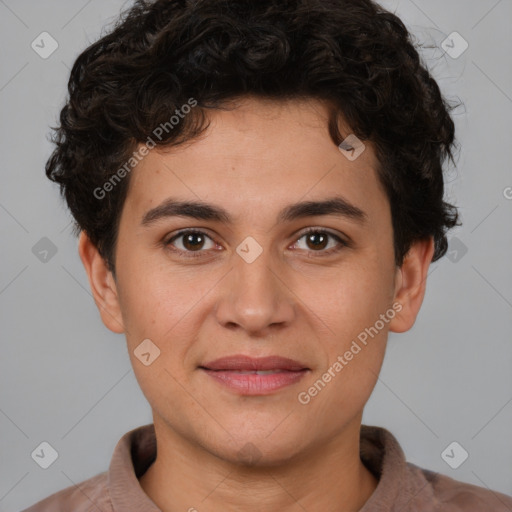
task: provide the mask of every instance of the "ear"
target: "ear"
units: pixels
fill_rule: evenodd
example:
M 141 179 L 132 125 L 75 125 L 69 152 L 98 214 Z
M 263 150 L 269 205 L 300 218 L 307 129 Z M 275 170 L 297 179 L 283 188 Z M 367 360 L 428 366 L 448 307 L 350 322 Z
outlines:
M 396 309 L 397 313 L 390 323 L 389 330 L 395 332 L 405 332 L 412 328 L 414 324 L 422 304 L 426 288 L 426 282 L 428 271 L 435 249 L 433 237 L 414 242 L 404 259 L 402 266 L 398 268 L 395 281 L 395 293 L 394 302 L 398 302 L 401 306 L 401 309 Z
M 117 286 L 111 272 L 96 247 L 90 240 L 86 233 L 82 231 L 79 238 L 78 248 L 80 257 L 87 273 L 93 298 L 98 308 L 103 322 L 107 328 L 116 333 L 122 333 L 125 331 L 118 297 Z

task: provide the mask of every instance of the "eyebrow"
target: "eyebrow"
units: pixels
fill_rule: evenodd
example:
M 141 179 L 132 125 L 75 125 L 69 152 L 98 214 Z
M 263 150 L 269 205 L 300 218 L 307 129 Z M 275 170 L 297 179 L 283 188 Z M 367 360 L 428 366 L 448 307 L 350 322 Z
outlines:
M 368 215 L 361 209 L 340 196 L 336 196 L 320 201 L 306 201 L 288 205 L 279 212 L 277 219 L 278 223 L 287 222 L 307 217 L 326 215 L 337 215 L 364 225 L 368 220 Z M 140 224 L 148 226 L 162 219 L 176 216 L 202 220 L 217 221 L 232 224 L 232 218 L 226 210 L 218 206 L 198 201 L 183 201 L 172 198 L 168 198 L 159 205 L 145 213 Z

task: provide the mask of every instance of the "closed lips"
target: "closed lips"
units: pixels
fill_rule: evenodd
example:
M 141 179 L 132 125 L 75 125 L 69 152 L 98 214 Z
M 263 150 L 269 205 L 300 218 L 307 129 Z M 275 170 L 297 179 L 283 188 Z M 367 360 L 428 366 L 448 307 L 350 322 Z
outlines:
M 291 359 L 279 356 L 271 356 L 255 358 L 244 355 L 232 355 L 234 356 L 223 357 L 200 366 L 199 368 L 216 371 L 229 371 L 250 374 L 266 374 L 280 372 L 301 371 L 310 369 L 306 365 Z
M 248 371 L 240 370 L 211 370 L 214 371 L 230 371 L 234 373 L 245 374 L 254 374 L 263 375 L 276 373 L 280 373 L 294 371 L 303 371 L 301 370 L 291 370 L 275 369 L 273 370 L 252 370 Z M 207 369 L 209 368 L 204 368 Z

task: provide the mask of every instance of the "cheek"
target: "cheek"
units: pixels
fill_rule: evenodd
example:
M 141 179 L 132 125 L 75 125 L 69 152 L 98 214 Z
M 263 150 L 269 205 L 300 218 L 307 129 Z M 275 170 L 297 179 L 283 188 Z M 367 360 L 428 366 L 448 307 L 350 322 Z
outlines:
M 335 336 L 342 346 L 358 335 L 363 330 L 373 325 L 391 306 L 393 293 L 391 268 L 384 268 L 383 264 L 377 260 L 371 261 L 365 259 L 365 264 L 352 264 L 340 267 L 339 271 L 331 274 L 328 279 L 323 279 L 318 281 L 308 280 L 308 285 L 296 294 L 305 298 L 305 302 L 325 325 L 329 327 L 330 334 Z
M 372 300 L 365 294 L 360 295 L 352 293 L 349 301 L 344 300 L 331 302 L 330 317 L 326 320 L 332 332 L 321 340 L 323 350 L 327 357 L 312 383 L 312 388 L 302 390 L 307 393 L 305 400 L 311 399 L 319 414 L 328 408 L 334 416 L 348 417 L 360 410 L 370 397 L 378 378 L 385 354 L 388 331 L 388 324 L 381 320 L 380 314 L 384 314 L 388 309 L 379 307 L 378 301 Z M 343 299 L 348 298 L 344 294 Z
M 187 312 L 194 300 L 196 301 L 201 292 L 192 282 L 184 283 L 176 269 L 169 270 L 133 254 L 131 258 L 126 258 L 120 271 L 120 279 L 123 284 L 120 294 L 120 303 L 128 333 L 129 342 L 134 342 L 139 338 L 153 337 L 161 342 L 163 337 Z
M 191 350 L 195 345 L 195 341 L 198 335 L 198 329 L 205 323 L 205 298 L 212 287 L 212 283 L 206 279 L 199 279 L 190 273 L 186 275 L 175 269 L 171 272 L 158 265 L 138 265 L 136 260 L 124 266 L 126 284 L 122 290 L 122 307 L 126 330 L 127 345 L 137 379 L 148 401 L 154 393 L 153 399 L 160 394 L 161 389 L 173 389 L 178 393 L 181 389 L 176 382 L 186 382 L 188 378 L 187 372 L 194 362 Z M 136 356 L 140 344 L 148 338 L 157 348 L 158 356 L 150 366 L 144 366 Z
M 325 385 L 330 388 L 330 392 L 324 393 L 319 402 L 325 400 L 339 405 L 358 404 L 365 402 L 373 389 L 384 357 L 389 323 L 395 314 L 392 308 L 392 277 L 389 264 L 385 264 L 377 258 L 365 260 L 365 265 L 347 265 L 345 271 L 342 267 L 336 276 L 307 291 L 309 305 L 328 329 L 323 329 L 326 334 L 322 338 L 321 343 L 327 356 L 318 387 Z

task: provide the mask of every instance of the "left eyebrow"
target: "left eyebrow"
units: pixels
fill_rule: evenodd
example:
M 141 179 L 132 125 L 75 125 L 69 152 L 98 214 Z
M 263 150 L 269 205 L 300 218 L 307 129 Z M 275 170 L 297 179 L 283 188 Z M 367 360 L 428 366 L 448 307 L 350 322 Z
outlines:
M 337 215 L 355 221 L 360 224 L 368 223 L 368 215 L 361 209 L 340 196 L 336 196 L 322 201 L 306 201 L 288 205 L 279 212 L 277 222 L 290 222 L 297 219 L 308 217 L 326 215 Z M 198 201 L 184 201 L 168 198 L 159 205 L 145 213 L 141 221 L 142 226 L 147 226 L 161 219 L 175 216 L 192 218 L 199 220 L 212 220 L 232 224 L 232 218 L 226 210 L 218 206 Z

